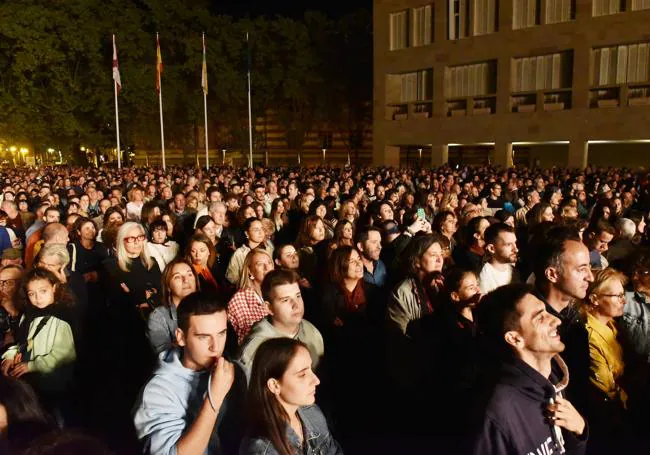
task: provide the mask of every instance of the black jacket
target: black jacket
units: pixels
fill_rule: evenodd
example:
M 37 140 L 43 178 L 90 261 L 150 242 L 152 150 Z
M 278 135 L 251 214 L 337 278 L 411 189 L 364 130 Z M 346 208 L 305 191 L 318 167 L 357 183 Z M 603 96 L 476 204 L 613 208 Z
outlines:
M 560 382 L 554 372 L 549 380 L 522 360 L 514 358 L 510 358 L 502 363 L 496 383 L 487 397 L 487 404 L 483 409 L 482 416 L 471 438 L 471 449 L 466 453 L 475 455 L 542 454 L 561 453 L 560 447 L 562 443 L 567 454 L 581 454 L 585 453 L 588 432 L 587 427 L 581 437 L 569 432 L 561 430 L 561 439 L 545 415 L 545 410 L 551 398 L 556 398 L 556 386 Z M 564 363 L 560 360 L 556 364 Z

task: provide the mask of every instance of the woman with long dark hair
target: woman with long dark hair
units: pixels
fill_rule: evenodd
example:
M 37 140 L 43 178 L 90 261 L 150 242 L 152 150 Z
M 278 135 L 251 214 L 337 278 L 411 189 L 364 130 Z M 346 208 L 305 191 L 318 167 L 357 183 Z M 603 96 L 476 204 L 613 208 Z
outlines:
M 183 298 L 199 290 L 199 281 L 193 266 L 184 258 L 178 258 L 168 264 L 162 274 L 162 304 L 151 313 L 148 320 L 148 335 L 151 345 L 157 353 L 165 351 L 175 344 L 175 333 L 178 323 L 176 309 Z
M 421 331 L 419 323 L 423 316 L 432 314 L 438 302 L 433 299 L 436 289 L 441 287 L 441 273 L 443 265 L 443 251 L 442 247 L 449 240 L 437 234 L 416 235 L 406 247 L 404 264 L 407 275 L 393 290 L 388 301 L 388 336 L 391 340 L 386 344 L 389 350 L 387 354 L 391 365 L 389 370 L 394 376 L 395 382 L 406 390 L 412 390 L 421 379 L 419 373 L 422 360 L 418 354 Z
M 324 415 L 315 403 L 315 392 L 320 381 L 311 368 L 312 362 L 309 350 L 303 342 L 289 338 L 276 338 L 265 341 L 258 349 L 254 359 L 248 395 L 249 423 L 248 436 L 240 449 L 240 454 L 251 455 L 284 455 L 309 454 L 335 455 L 344 453 L 330 432 Z

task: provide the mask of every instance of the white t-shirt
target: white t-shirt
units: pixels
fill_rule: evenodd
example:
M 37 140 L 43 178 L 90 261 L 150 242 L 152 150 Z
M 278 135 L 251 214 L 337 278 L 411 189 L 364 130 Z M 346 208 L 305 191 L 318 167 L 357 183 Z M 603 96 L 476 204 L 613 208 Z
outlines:
M 484 265 L 480 273 L 479 280 L 481 292 L 484 295 L 501 286 L 512 283 L 515 273 L 513 266 L 509 265 L 502 271 L 496 268 L 488 262 L 484 264 Z

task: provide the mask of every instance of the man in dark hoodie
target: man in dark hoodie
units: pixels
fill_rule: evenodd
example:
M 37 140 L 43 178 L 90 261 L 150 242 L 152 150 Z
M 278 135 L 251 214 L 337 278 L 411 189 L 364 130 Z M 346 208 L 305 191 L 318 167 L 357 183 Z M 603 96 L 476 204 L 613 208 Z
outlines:
M 569 401 L 562 397 L 562 390 L 567 386 L 569 377 L 567 368 L 559 355 L 564 349 L 559 332 L 561 321 L 547 311 L 544 302 L 537 298 L 534 287 L 523 284 L 511 284 L 499 288 L 487 295 L 478 307 L 479 331 L 485 339 L 486 345 L 492 347 L 499 360 L 499 370 L 477 427 L 472 435 L 470 453 L 474 455 L 529 454 L 549 455 L 554 454 L 581 454 L 585 452 L 587 436 L 586 422 Z

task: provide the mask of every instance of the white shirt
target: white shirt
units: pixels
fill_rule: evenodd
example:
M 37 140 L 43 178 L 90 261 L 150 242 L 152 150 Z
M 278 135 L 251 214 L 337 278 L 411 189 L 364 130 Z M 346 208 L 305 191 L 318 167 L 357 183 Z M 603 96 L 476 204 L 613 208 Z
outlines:
M 513 277 L 515 274 L 513 266 L 508 264 L 505 270 L 501 271 L 488 262 L 484 264 L 484 265 L 480 273 L 479 280 L 481 292 L 484 295 L 497 288 L 510 283 L 513 282 Z

